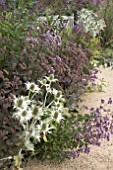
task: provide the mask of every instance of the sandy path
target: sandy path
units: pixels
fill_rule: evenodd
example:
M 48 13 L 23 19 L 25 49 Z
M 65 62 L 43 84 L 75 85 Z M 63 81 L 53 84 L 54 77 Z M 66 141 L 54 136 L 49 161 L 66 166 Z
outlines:
M 91 150 L 90 154 L 81 154 L 81 156 L 80 157 L 76 159 L 66 160 L 62 163 L 61 164 L 57 164 L 48 162 L 42 162 L 35 160 L 29 162 L 25 169 L 26 170 L 113 170 L 113 135 L 111 139 L 109 142 L 105 141 L 105 139 L 102 143 L 101 147 L 97 147 L 97 146 L 91 148 Z M 101 98 L 106 99 L 106 100 L 110 98 L 109 97 L 113 98 L 113 72 L 110 68 L 106 68 L 104 69 L 101 67 L 98 69 L 102 72 L 97 74 L 99 78 L 104 78 L 106 81 L 106 85 L 108 85 L 104 88 L 105 92 L 95 92 L 83 94 L 83 96 L 81 97 L 83 101 L 80 104 L 80 106 L 87 105 L 85 106 L 94 107 L 98 107 L 100 103 Z M 112 105 L 112 109 L 113 111 L 113 107 Z

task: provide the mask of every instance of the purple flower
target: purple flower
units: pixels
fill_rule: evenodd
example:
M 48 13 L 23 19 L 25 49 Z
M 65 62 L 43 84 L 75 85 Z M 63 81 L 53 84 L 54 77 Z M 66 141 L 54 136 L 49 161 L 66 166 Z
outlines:
M 96 86 L 97 84 L 96 83 L 92 83 L 92 86 Z
M 55 55 L 57 56 L 53 59 L 57 60 L 56 59 L 60 62 L 61 62 L 61 57 L 59 55 Z
M 90 148 L 87 144 L 85 148 L 85 153 L 89 154 L 90 150 Z
M 66 157 L 70 159 L 71 158 L 71 154 L 69 152 L 66 156 L 68 156 Z
M 109 97 L 108 104 L 112 104 L 112 99 L 110 98 Z
M 55 70 L 52 66 L 50 72 L 52 72 L 54 75 L 55 71 Z
M 101 133 L 101 138 L 104 138 L 104 133 Z
M 109 116 L 107 114 L 104 118 L 105 121 L 108 121 L 109 120 Z
M 95 109 L 92 107 L 89 109 L 92 111 Z
M 76 25 L 75 24 L 72 30 L 73 33 L 78 31 L 78 26 Z
M 80 147 L 79 150 L 80 152 L 84 152 L 84 148 L 82 147 Z
M 72 150 L 72 152 L 73 158 L 77 158 L 79 155 L 76 151 Z
M 107 135 L 107 139 L 109 142 L 110 138 L 110 133 L 108 131 Z
M 105 101 L 104 99 L 101 99 L 101 100 L 102 105 Z
M 94 78 L 90 78 L 90 82 L 95 82 L 95 79 Z
M 5 13 L 6 11 L 6 6 L 4 0 L 1 0 L 0 3 L 0 5 L 3 9 Z
M 100 118 L 97 117 L 96 121 L 99 125 L 101 123 Z
M 85 137 L 88 139 L 92 138 L 91 137 L 91 133 L 90 132 L 86 132 L 88 133 L 85 133 Z

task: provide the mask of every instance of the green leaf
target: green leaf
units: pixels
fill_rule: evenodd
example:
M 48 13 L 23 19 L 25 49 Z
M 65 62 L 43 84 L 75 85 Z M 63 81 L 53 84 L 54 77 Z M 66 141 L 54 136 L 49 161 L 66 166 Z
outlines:
M 47 142 L 47 138 L 45 134 L 43 137 L 43 139 L 46 143 Z

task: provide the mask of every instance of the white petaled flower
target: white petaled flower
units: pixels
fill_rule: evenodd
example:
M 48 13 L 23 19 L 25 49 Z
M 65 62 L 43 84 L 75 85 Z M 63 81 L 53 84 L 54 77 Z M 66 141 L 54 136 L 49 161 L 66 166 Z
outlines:
M 46 86 L 46 90 L 48 93 L 52 93 L 51 87 L 50 86 Z
M 62 103 L 60 102 L 56 102 L 55 104 L 56 108 L 58 111 L 62 111 L 64 107 Z
M 33 82 L 30 83 L 30 82 L 26 83 L 25 83 L 27 90 L 31 91 L 32 92 L 39 93 L 40 91 L 40 89 L 38 85 L 37 85 Z
M 45 76 L 46 80 L 50 82 L 55 82 L 59 80 L 54 78 L 54 74 L 50 74 L 50 76 L 49 77 Z
M 52 91 L 52 93 L 56 96 L 58 92 L 59 91 L 53 88 Z
M 48 86 L 47 87 L 51 85 L 49 84 L 48 84 L 46 79 L 42 79 L 44 80 L 38 80 L 40 83 L 41 84 L 44 86 Z
M 56 98 L 59 99 L 61 99 L 63 96 L 61 91 L 58 91 L 57 95 L 56 93 Z
M 34 151 L 34 146 L 27 137 L 24 143 L 24 144 L 27 149 L 27 150 Z
M 39 141 L 39 143 L 41 138 L 40 131 L 41 130 L 40 126 L 37 126 L 37 128 L 33 128 L 32 131 L 31 135 L 34 139 Z
M 14 101 L 13 99 L 14 104 L 13 108 L 15 109 L 22 108 L 26 109 L 30 103 L 30 101 L 27 95 L 26 97 L 22 96 L 19 98 L 18 99 L 15 95 L 14 97 Z
M 32 105 L 31 110 L 32 115 L 34 119 L 40 120 L 42 118 L 40 117 L 44 115 L 44 113 L 42 107 L 36 106 L 37 105 Z
M 41 128 L 41 132 L 45 135 L 47 134 L 45 133 L 51 133 L 51 131 L 50 130 L 54 128 L 50 127 L 50 123 L 49 120 L 43 120 L 45 121 L 41 121 L 40 124 Z
M 61 120 L 65 118 L 63 117 L 61 112 L 55 111 L 53 114 L 53 119 L 58 123 L 60 123 Z
M 20 123 L 24 123 L 28 121 L 32 118 L 32 114 L 30 109 L 26 109 L 28 110 L 20 108 L 14 113 L 14 115 L 13 116 L 21 121 L 20 122 Z
M 91 33 L 94 37 L 98 34 L 99 36 L 100 31 L 104 29 L 104 27 L 106 27 L 104 19 L 99 19 L 97 14 L 92 11 L 94 10 L 89 10 L 84 8 L 79 12 L 78 13 L 78 18 L 77 23 L 78 25 L 82 25 L 85 31 L 86 32 L 87 32 Z

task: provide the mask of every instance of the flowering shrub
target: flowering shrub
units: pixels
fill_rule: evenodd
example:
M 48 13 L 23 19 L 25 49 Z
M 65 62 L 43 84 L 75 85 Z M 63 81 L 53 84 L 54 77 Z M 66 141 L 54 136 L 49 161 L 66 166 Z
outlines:
M 103 19 L 99 19 L 97 15 L 98 14 L 96 14 L 91 10 L 89 10 L 84 8 L 79 12 L 78 13 L 78 19 L 77 24 L 85 29 L 86 32 L 88 32 L 95 37 L 95 36 L 99 35 L 101 31 L 105 28 L 105 23 Z
M 82 48 L 84 49 L 79 48 L 72 38 L 70 38 L 63 30 L 59 36 L 59 34 L 55 34 L 53 29 L 54 25 L 52 26 L 45 22 L 39 25 L 33 22 L 33 25 L 28 22 L 26 27 L 25 21 L 21 22 L 21 24 L 15 24 L 12 22 L 10 22 L 10 26 L 7 22 L 1 24 L 2 28 L 1 32 L 4 37 L 1 38 L 2 42 L 0 51 L 2 51 L 1 68 L 7 67 L 7 71 L 10 70 L 10 74 L 18 75 L 22 82 L 28 81 L 35 81 L 41 75 L 42 77 L 50 73 L 54 73 L 59 80 L 58 86 L 60 90 L 66 92 L 68 96 L 76 90 L 80 87 L 78 84 L 75 90 L 74 84 L 79 83 L 85 74 L 84 75 L 83 69 L 84 67 L 88 69 L 87 63 L 89 62 L 89 58 L 91 54 L 87 48 Z M 15 27 L 15 32 L 10 31 Z M 9 38 L 6 37 L 10 34 Z M 18 29 L 18 34 L 16 33 Z M 37 29 L 38 26 L 38 31 Z

